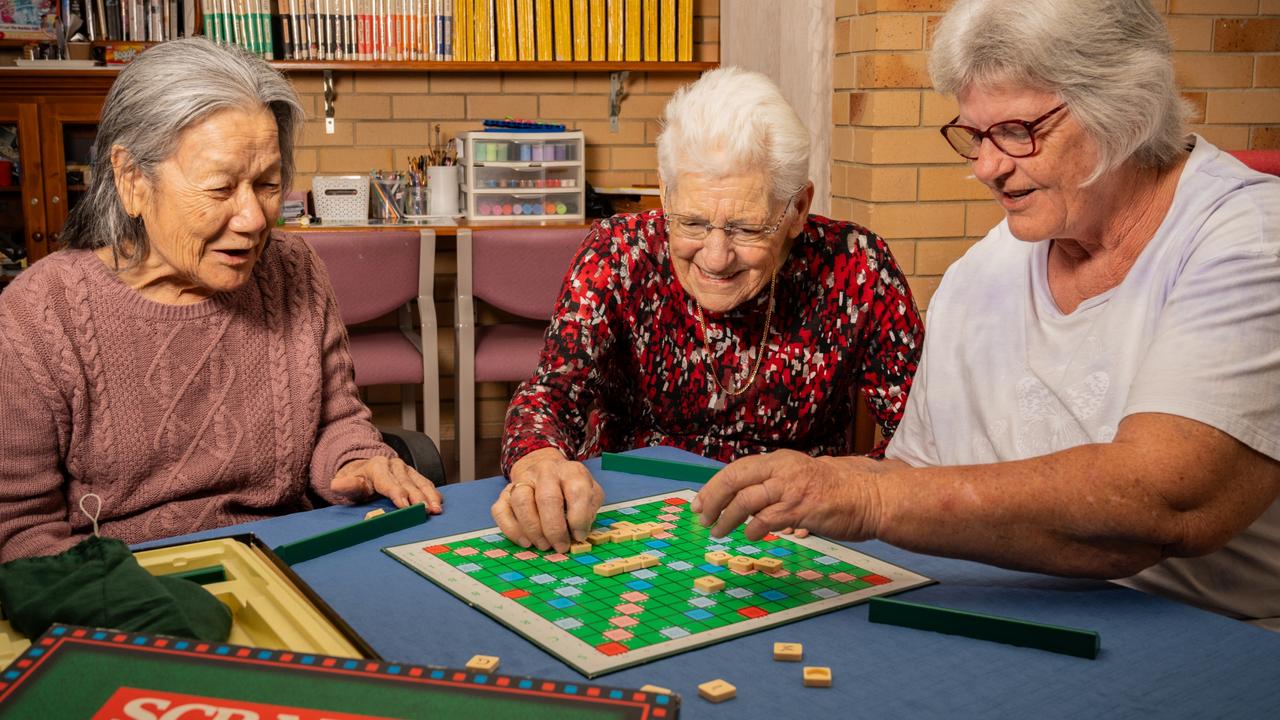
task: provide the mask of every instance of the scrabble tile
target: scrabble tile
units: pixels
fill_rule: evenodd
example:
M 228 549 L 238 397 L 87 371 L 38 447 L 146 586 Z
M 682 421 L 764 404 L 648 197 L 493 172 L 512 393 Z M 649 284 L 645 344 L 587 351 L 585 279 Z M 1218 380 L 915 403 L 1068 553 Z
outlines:
M 773 574 L 781 570 L 783 564 L 781 560 L 775 557 L 761 557 L 757 558 L 753 558 L 753 565 L 756 570 L 769 574 Z
M 571 543 L 570 548 L 570 554 L 578 554 L 590 552 L 593 546 L 588 541 L 583 543 Z
M 475 655 L 465 665 L 466 669 L 478 672 L 493 672 L 497 670 L 500 662 L 500 658 L 496 656 Z
M 775 642 L 773 648 L 773 656 L 776 661 L 798 662 L 802 660 L 803 656 L 803 645 L 799 643 Z
M 719 703 L 736 697 L 736 687 L 733 685 L 721 679 L 717 679 L 698 685 L 699 696 L 713 703 Z
M 385 509 L 380 508 L 371 510 L 365 514 L 363 519 L 367 520 L 381 515 L 385 514 Z
M 674 693 L 669 689 L 654 685 L 646 684 L 638 688 L 642 691 L 655 694 L 661 694 L 670 695 Z
M 815 666 L 806 666 L 803 670 L 803 684 L 807 687 L 831 687 L 832 683 L 832 674 L 829 667 Z
M 694 581 L 694 587 L 705 592 L 710 593 L 717 592 L 724 589 L 725 585 L 724 581 L 719 578 L 712 576 L 705 576 L 699 578 Z
M 723 566 L 727 565 L 731 557 L 729 553 L 721 551 L 713 551 L 705 553 L 704 558 L 710 564 L 718 566 Z

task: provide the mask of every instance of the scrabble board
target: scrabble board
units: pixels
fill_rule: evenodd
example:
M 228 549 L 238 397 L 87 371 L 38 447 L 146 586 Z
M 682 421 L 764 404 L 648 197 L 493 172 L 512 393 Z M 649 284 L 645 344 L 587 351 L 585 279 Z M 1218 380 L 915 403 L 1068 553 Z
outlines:
M 931 583 L 928 578 L 818 537 L 799 538 L 772 534 L 757 542 L 747 542 L 740 527 L 727 538 L 713 539 L 688 506 L 695 492 L 684 490 L 603 506 L 595 521 L 596 540 L 588 551 L 566 554 L 520 548 L 494 528 L 391 547 L 383 550 L 436 584 L 555 655 L 588 678 L 871 599 Z M 701 578 L 714 578 L 711 590 L 694 586 Z M 637 565 L 636 557 L 650 556 Z

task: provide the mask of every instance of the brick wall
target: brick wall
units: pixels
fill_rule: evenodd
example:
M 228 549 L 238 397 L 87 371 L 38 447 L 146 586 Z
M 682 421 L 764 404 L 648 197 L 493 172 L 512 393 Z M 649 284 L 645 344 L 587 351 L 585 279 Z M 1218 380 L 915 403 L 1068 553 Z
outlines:
M 832 198 L 833 216 L 859 221 L 887 238 L 923 310 L 947 267 L 1004 216 L 978 181 L 966 178 L 968 169 L 938 135 L 937 128 L 956 115 L 955 102 L 930 90 L 926 61 L 932 30 L 952 0 L 835 0 L 835 55 L 833 63 Z M 1174 44 L 1177 75 L 1186 95 L 1198 109 L 1193 129 L 1224 149 L 1280 148 L 1280 0 L 1152 0 L 1156 8 L 1166 15 Z
M 580 72 L 512 73 L 437 72 L 423 73 L 334 72 L 335 106 L 335 134 L 324 134 L 322 76 L 319 72 L 296 72 L 290 77 L 300 94 L 309 119 L 295 154 L 297 165 L 296 188 L 306 189 L 315 174 L 366 174 L 371 168 L 406 170 L 409 155 L 423 154 L 437 123 L 446 138 L 464 130 L 481 130 L 481 119 L 511 117 L 559 122 L 585 132 L 587 180 L 597 187 L 657 183 L 655 143 L 660 115 L 675 88 L 697 79 L 697 73 L 631 73 L 619 117 L 618 133 L 609 132 L 609 74 Z M 453 303 L 455 262 L 452 241 L 442 241 L 437 256 L 436 296 L 439 327 L 443 436 L 455 438 L 453 419 Z M 500 438 L 502 421 L 514 385 L 496 383 L 477 386 L 478 438 Z M 696 0 L 694 60 L 719 60 L 719 0 Z M 397 419 L 398 388 L 379 387 L 366 390 L 368 400 L 381 415 Z M 482 308 L 478 319 L 482 324 L 496 322 L 496 312 Z

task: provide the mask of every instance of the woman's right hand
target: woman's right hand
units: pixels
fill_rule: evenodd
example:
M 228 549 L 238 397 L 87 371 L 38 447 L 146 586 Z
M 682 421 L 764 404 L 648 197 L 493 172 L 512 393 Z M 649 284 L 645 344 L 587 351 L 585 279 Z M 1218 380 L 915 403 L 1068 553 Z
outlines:
M 509 483 L 491 509 L 492 516 L 503 533 L 514 542 L 526 548 L 532 545 L 543 551 L 553 548 L 559 552 L 567 552 L 571 542 L 584 542 L 604 497 L 603 490 L 582 463 L 568 460 L 558 449 L 547 447 L 529 453 L 512 466 Z

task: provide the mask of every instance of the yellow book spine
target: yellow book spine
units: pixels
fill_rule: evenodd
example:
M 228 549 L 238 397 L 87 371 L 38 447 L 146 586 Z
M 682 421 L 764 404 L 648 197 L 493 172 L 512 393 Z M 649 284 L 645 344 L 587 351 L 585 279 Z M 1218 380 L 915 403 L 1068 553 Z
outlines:
M 572 5 L 573 43 L 573 53 L 575 61 L 588 61 L 590 57 L 590 33 L 589 0 L 573 0 Z
M 535 0 L 535 24 L 537 60 L 542 61 L 550 61 L 554 59 L 552 0 Z
M 677 60 L 683 62 L 689 62 L 693 60 L 693 47 L 694 43 L 693 32 L 693 8 L 694 0 L 678 0 L 677 21 Z
M 660 16 L 660 60 L 666 62 L 676 61 L 676 0 L 662 0 Z
M 607 46 L 606 59 L 610 61 L 621 61 L 625 59 L 624 48 L 624 20 L 625 0 L 605 0 L 607 17 L 606 22 L 606 40 Z
M 659 10 L 658 0 L 644 0 L 643 35 L 643 60 L 649 62 L 659 60 Z
M 491 61 L 495 59 L 494 51 L 493 22 L 493 11 L 494 7 L 493 0 L 476 0 L 474 7 L 474 48 L 476 55 L 475 59 L 481 61 Z
M 640 61 L 643 53 L 642 42 L 642 0 L 626 0 L 626 13 L 624 29 L 625 35 L 625 60 L 629 62 Z
M 537 59 L 535 45 L 534 0 L 516 0 L 517 4 L 516 30 L 517 34 L 517 53 L 519 61 L 533 61 Z
M 571 22 L 571 0 L 554 0 L 553 8 L 554 16 L 555 60 L 560 61 L 571 61 L 573 57 L 573 32 Z
M 515 13 L 514 0 L 496 0 L 496 10 L 495 17 L 497 33 L 497 57 L 499 61 L 509 62 L 517 60 L 517 52 L 515 30 Z
M 590 60 L 595 61 L 604 61 L 606 57 L 606 13 L 605 0 L 590 0 Z
M 472 59 L 471 46 L 472 35 L 471 28 L 471 15 L 470 10 L 471 0 L 454 0 L 453 33 L 453 59 L 459 61 L 468 61 Z

